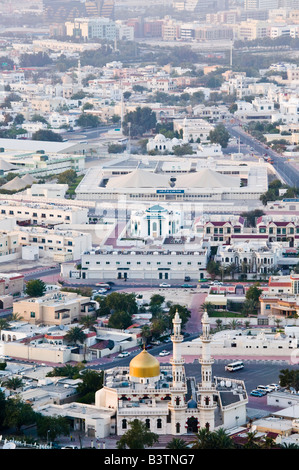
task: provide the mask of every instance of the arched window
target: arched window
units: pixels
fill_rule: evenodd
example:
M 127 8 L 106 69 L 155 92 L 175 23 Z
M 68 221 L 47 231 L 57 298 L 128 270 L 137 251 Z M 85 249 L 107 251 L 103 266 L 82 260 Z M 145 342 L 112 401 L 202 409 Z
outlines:
M 176 432 L 177 434 L 180 433 L 180 427 L 181 427 L 180 423 L 176 423 Z
M 209 432 L 210 427 L 210 423 L 208 421 L 205 425 L 205 427 Z
M 176 397 L 175 401 L 176 405 L 179 405 L 180 403 L 180 397 Z
M 127 429 L 127 421 L 128 420 L 124 419 L 122 421 L 122 429 Z
M 162 419 L 158 418 L 160 419 L 157 419 L 157 429 L 161 429 L 162 427 Z
M 146 419 L 145 422 L 147 428 L 150 429 L 150 419 Z

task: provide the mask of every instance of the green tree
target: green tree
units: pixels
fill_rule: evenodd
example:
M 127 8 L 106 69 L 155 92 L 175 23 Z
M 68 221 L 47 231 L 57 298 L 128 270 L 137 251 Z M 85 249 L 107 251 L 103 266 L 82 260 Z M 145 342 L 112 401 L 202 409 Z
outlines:
M 113 328 L 126 330 L 125 329 L 132 325 L 132 317 L 130 313 L 125 311 L 118 311 L 120 310 L 116 311 L 110 315 L 108 323 L 108 327 Z
M 37 131 L 32 135 L 32 140 L 41 141 L 51 141 L 62 142 L 63 140 L 62 136 L 59 134 L 50 130 L 41 129 Z
M 163 296 L 159 294 L 153 294 L 150 299 L 150 307 L 154 306 L 155 305 L 162 306 L 165 300 L 165 296 Z
M 142 326 L 141 331 L 141 335 L 143 344 L 147 344 L 149 339 L 151 338 L 152 334 L 151 329 L 149 325 L 146 324 Z
M 214 261 L 215 260 L 210 260 L 207 265 L 207 269 L 206 267 L 208 274 L 212 277 L 210 278 L 215 279 L 220 273 L 220 265 L 219 263 Z
M 142 136 L 145 133 L 155 128 L 156 126 L 156 114 L 148 107 L 137 107 L 137 109 L 126 114 L 124 118 L 123 127 L 124 134 L 128 136 L 129 135 L 132 137 Z
M 4 318 L 0 318 L 0 341 L 1 339 L 1 334 L 2 330 L 10 329 L 10 324 L 8 320 Z
M 181 144 L 183 145 L 178 145 L 173 147 L 173 151 L 174 155 L 179 156 L 185 155 L 189 155 L 194 153 L 191 145 L 189 144 Z
M 172 321 L 175 315 L 176 311 L 178 311 L 178 313 L 182 322 L 181 325 L 182 330 L 184 329 L 187 323 L 191 316 L 191 314 L 190 310 L 186 307 L 179 304 L 174 304 L 170 306 L 168 314 L 168 319 L 169 327 L 172 327 Z
M 41 438 L 46 439 L 54 442 L 56 438 L 62 435 L 66 436 L 69 435 L 70 429 L 69 421 L 66 417 L 60 416 L 45 416 L 39 413 L 36 413 L 36 423 L 37 435 Z
M 83 344 L 85 340 L 86 336 L 80 327 L 73 327 L 69 329 L 65 336 L 65 339 L 68 343 L 76 345 L 79 343 Z
M 36 421 L 36 415 L 32 408 L 30 404 L 24 402 L 19 398 L 7 398 L 5 408 L 5 413 L 4 426 L 12 428 L 16 428 L 17 432 L 20 432 L 22 426 L 34 424 Z
M 80 318 L 80 326 L 81 324 L 84 329 L 94 329 L 94 325 L 96 320 L 95 316 L 91 315 L 85 315 Z
M 82 403 L 86 403 L 90 404 L 95 402 L 95 393 L 103 387 L 104 373 L 103 371 L 84 370 L 81 374 L 82 382 L 77 386 L 77 390 L 81 397 L 77 401 Z
M 25 294 L 29 296 L 30 297 L 40 297 L 44 295 L 46 291 L 46 285 L 43 280 L 38 279 L 35 279 L 27 281 L 25 288 Z
M 6 380 L 7 381 L 1 382 L 4 384 L 6 388 L 13 390 L 15 390 L 22 387 L 23 383 L 22 379 L 18 377 L 13 377 Z
M 253 300 L 257 302 L 259 302 L 259 299 L 263 291 L 260 287 L 259 289 L 260 284 L 258 283 L 256 283 L 248 289 L 245 296 L 246 298 L 246 300 Z
M 54 367 L 51 371 L 47 373 L 47 377 L 67 377 L 73 379 L 79 378 L 80 376 L 80 371 L 85 368 L 83 364 L 78 364 L 74 366 L 70 364 L 65 364 L 64 366 L 58 367 Z
M 57 180 L 58 184 L 66 184 L 70 185 L 74 183 L 76 181 L 77 175 L 76 171 L 72 169 L 68 169 L 70 170 L 66 170 L 58 175 Z
M 109 144 L 108 147 L 108 153 L 112 154 L 123 153 L 126 148 L 126 146 L 119 144 Z
M 154 443 L 158 441 L 159 437 L 158 435 L 152 432 L 147 428 L 146 424 L 141 421 L 137 419 L 135 419 L 129 423 L 130 429 L 124 433 L 120 439 L 117 443 L 117 449 L 127 449 L 125 448 L 134 449 L 143 449 L 147 447 L 153 447 Z
M 77 125 L 83 128 L 95 128 L 99 126 L 101 122 L 100 121 L 98 117 L 98 116 L 91 114 L 83 113 L 78 117 L 77 121 Z
M 226 148 L 228 144 L 229 138 L 230 140 L 230 135 L 223 124 L 219 124 L 213 129 L 215 130 L 210 131 L 210 132 L 209 136 L 212 143 L 216 143 L 221 145 L 221 147 Z
M 235 448 L 233 441 L 223 428 L 218 429 L 218 430 L 213 432 L 206 429 L 207 428 L 203 428 L 196 434 L 192 449 L 231 449 Z
M 188 444 L 187 443 L 184 439 L 180 438 L 173 438 L 171 441 L 170 440 L 166 446 L 167 449 L 187 449 Z
M 118 311 L 127 311 L 130 315 L 134 315 L 138 313 L 138 308 L 136 300 L 136 295 L 133 293 L 123 293 L 113 292 L 105 297 L 104 302 L 108 308 L 111 313 Z

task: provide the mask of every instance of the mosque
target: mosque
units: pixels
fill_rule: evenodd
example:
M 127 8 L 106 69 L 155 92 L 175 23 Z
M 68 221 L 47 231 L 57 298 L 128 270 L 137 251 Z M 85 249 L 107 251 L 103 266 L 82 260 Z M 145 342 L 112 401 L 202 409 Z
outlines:
M 244 382 L 240 380 L 217 377 L 213 377 L 212 372 L 213 359 L 210 353 L 210 325 L 207 313 L 202 314 L 202 354 L 198 361 L 201 367 L 201 382 L 197 383 L 195 377 L 186 377 L 184 362 L 181 352 L 181 345 L 183 338 L 181 331 L 181 320 L 177 311 L 173 319 L 173 334 L 171 338 L 173 346 L 173 355 L 169 365 L 163 365 L 145 349 L 132 359 L 128 367 L 117 367 L 110 369 L 105 373 L 104 387 L 96 392 L 95 401 L 95 407 L 104 410 L 110 410 L 114 425 L 115 435 L 122 435 L 128 430 L 130 421 L 138 419 L 144 422 L 149 429 L 157 434 L 183 435 L 189 433 L 194 433 L 203 428 L 213 431 L 219 428 L 230 429 L 246 423 L 246 406 L 248 399 Z

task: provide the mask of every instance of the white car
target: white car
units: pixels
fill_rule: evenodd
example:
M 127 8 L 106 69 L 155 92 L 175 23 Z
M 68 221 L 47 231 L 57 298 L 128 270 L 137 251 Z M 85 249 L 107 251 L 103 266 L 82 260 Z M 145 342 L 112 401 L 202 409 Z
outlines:
M 165 350 L 162 351 L 158 354 L 161 356 L 166 356 L 170 354 L 170 352 Z
M 266 386 L 268 387 L 266 388 L 268 388 L 274 391 L 278 391 L 280 388 L 281 387 L 277 384 L 270 384 Z
M 163 288 L 167 288 L 171 287 L 171 285 L 166 283 L 162 283 L 158 286 Z
M 118 355 L 119 359 L 120 358 L 128 357 L 130 354 L 130 353 L 125 351 L 119 354 Z

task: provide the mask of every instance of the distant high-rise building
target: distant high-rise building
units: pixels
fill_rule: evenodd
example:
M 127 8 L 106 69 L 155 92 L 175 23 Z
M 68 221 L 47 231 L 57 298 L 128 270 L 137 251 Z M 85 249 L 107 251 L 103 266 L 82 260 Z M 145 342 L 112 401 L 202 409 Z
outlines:
M 193 11 L 199 13 L 199 14 L 204 13 L 212 12 L 227 9 L 229 4 L 228 0 L 174 0 L 173 3 L 174 8 L 180 10 Z
M 110 19 L 114 19 L 114 0 L 86 0 L 85 3 L 86 12 L 87 16 L 91 17 L 102 16 L 100 17 L 105 17 Z
M 279 0 L 244 0 L 244 8 L 247 10 L 254 10 L 258 9 L 263 10 L 267 10 L 279 8 Z
M 43 0 L 43 10 L 45 22 L 46 21 L 58 23 L 63 23 L 66 21 L 70 21 L 77 17 L 86 16 L 86 12 L 85 5 L 81 1 L 77 0 Z

